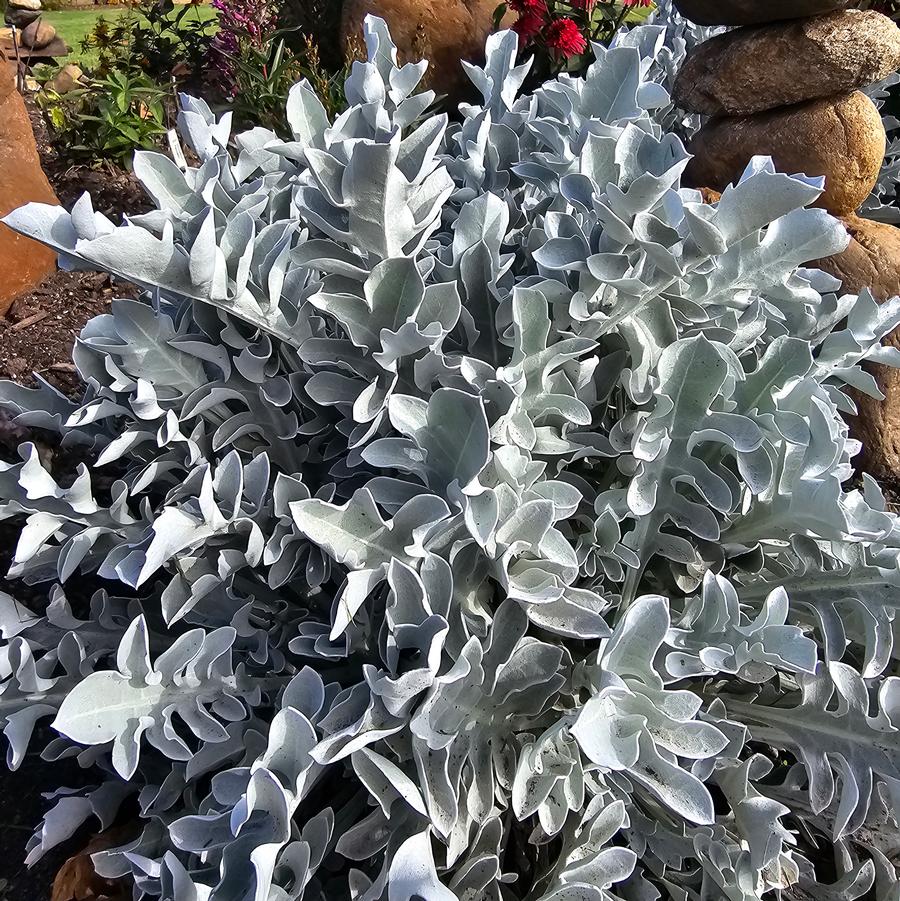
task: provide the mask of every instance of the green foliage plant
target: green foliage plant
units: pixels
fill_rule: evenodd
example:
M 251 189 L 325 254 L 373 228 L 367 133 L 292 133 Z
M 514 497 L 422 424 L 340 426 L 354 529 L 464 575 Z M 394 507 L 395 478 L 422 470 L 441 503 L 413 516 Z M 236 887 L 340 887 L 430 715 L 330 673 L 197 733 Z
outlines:
M 233 52 L 221 51 L 229 65 L 230 89 L 229 107 L 233 110 L 237 122 L 244 125 L 255 124 L 283 134 L 287 134 L 287 123 L 285 119 L 285 101 L 291 86 L 306 75 L 299 61 L 287 47 L 284 35 L 276 31 L 259 43 L 247 41 L 240 42 Z
M 83 39 L 81 50 L 97 60 L 84 75 L 83 86 L 60 95 L 52 89 L 52 69 L 41 72 L 45 86 L 38 98 L 60 151 L 75 161 L 91 163 L 111 162 L 128 168 L 135 150 L 160 146 L 170 118 L 174 119 L 175 93 L 177 87 L 200 87 L 204 70 L 203 66 L 215 29 L 214 21 L 200 14 L 197 2 L 177 6 L 170 0 L 145 0 L 132 6 L 125 14 L 109 18 L 100 15 L 91 32 Z
M 45 113 L 57 143 L 71 159 L 89 163 L 110 161 L 128 169 L 136 149 L 149 149 L 158 147 L 167 130 L 167 109 L 172 100 L 171 92 L 146 76 L 125 71 L 114 70 L 101 77 L 89 80 L 84 86 L 60 95 L 47 86 L 38 96 L 38 101 Z
M 198 88 L 202 82 L 203 67 L 210 43 L 217 27 L 215 20 L 200 14 L 201 3 L 195 1 L 177 5 L 171 0 L 141 0 L 129 7 L 126 13 L 112 18 L 100 17 L 92 31 L 82 40 L 81 49 L 98 60 L 90 69 L 94 77 L 103 78 L 113 72 L 124 72 L 134 77 L 142 76 L 165 85 L 173 78 L 185 89 Z

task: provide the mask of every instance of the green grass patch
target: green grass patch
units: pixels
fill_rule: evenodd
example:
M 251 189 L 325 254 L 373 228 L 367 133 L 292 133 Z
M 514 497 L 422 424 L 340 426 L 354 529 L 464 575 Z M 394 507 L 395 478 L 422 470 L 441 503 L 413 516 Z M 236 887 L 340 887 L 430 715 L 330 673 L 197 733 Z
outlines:
M 54 26 L 58 34 L 71 49 L 71 53 L 64 61 L 77 62 L 84 68 L 89 67 L 97 62 L 96 53 L 90 50 L 86 53 L 81 50 L 81 41 L 92 32 L 99 18 L 103 17 L 109 22 L 124 16 L 138 16 L 133 10 L 126 6 L 109 6 L 100 8 L 47 11 L 43 15 L 45 20 Z M 201 21 L 210 21 L 216 18 L 217 10 L 209 4 L 195 6 L 186 14 L 186 18 L 195 17 Z M 179 6 L 171 15 L 176 15 L 180 10 Z

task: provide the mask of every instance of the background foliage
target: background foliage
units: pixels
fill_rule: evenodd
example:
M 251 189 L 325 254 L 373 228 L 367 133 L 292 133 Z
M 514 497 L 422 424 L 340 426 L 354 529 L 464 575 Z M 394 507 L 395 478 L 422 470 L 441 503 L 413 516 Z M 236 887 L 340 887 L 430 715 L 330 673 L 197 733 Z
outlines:
M 331 114 L 344 107 L 342 85 L 346 67 L 328 68 L 321 61 L 319 45 L 300 25 L 282 27 L 282 11 L 274 4 L 245 3 L 241 0 L 216 0 L 216 15 L 210 16 L 207 8 L 198 3 L 175 6 L 171 0 L 142 0 L 124 13 L 98 17 L 81 42 L 81 59 L 85 72 L 80 89 L 59 95 L 53 88 L 57 68 L 44 67 L 37 73 L 45 88 L 38 96 L 59 153 L 75 161 L 99 164 L 110 162 L 129 167 L 134 150 L 163 147 L 165 133 L 175 122 L 179 89 L 204 94 L 217 110 L 231 109 L 242 127 L 257 124 L 289 134 L 283 111 L 289 89 L 299 78 L 309 78 Z

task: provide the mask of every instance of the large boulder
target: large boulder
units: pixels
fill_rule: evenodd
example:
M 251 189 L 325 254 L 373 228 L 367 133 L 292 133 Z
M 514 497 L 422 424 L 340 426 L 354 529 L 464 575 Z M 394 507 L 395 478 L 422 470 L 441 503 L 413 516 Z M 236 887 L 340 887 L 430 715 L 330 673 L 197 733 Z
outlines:
M 849 92 L 884 79 L 900 67 L 900 29 L 889 17 L 873 11 L 847 10 L 809 19 L 730 31 L 706 41 L 692 51 L 678 75 L 673 92 L 675 103 L 683 109 L 711 116 L 751 114 L 800 102 Z
M 808 264 L 821 269 L 842 280 L 845 293 L 856 293 L 868 287 L 879 302 L 900 294 L 900 229 L 890 225 L 850 216 L 841 218 L 852 238 L 848 247 L 840 254 Z M 869 364 L 868 368 L 886 397 L 882 402 L 851 388 L 851 392 L 859 413 L 850 420 L 851 434 L 863 443 L 861 458 L 857 461 L 863 469 L 879 477 L 900 478 L 900 370 L 879 364 Z M 884 343 L 900 349 L 900 333 L 894 332 Z
M 698 24 L 705 25 L 751 25 L 814 16 L 845 8 L 852 4 L 852 0 L 675 0 L 675 5 L 681 14 Z
M 0 169 L 0 216 L 4 216 L 16 208 L 31 201 L 54 204 L 58 201 L 41 168 L 31 124 L 22 98 L 16 89 L 11 68 L 0 53 L 0 160 L 4 161 Z M 0 315 L 4 315 L 16 297 L 36 287 L 56 266 L 56 257 L 54 252 L 40 244 L 13 232 L 0 222 Z
M 868 196 L 874 186 L 884 158 L 886 137 L 879 111 L 864 93 L 858 92 L 810 102 L 751 116 L 717 118 L 707 121 L 687 147 L 694 156 L 684 173 L 688 184 L 722 190 L 729 184 L 736 182 L 754 155 L 770 155 L 779 170 L 790 174 L 803 173 L 810 176 L 826 176 L 825 190 L 816 205 L 827 209 L 837 215 L 853 213 Z
M 363 20 L 368 13 L 383 18 L 388 24 L 393 39 L 397 45 L 401 62 L 429 59 L 430 65 L 425 77 L 426 86 L 453 101 L 457 100 L 470 85 L 460 61 L 484 62 L 484 42 L 492 29 L 494 13 L 498 5 L 497 0 L 444 0 L 440 3 L 429 0 L 345 0 L 341 28 L 341 42 L 346 54 L 351 55 L 362 43 Z

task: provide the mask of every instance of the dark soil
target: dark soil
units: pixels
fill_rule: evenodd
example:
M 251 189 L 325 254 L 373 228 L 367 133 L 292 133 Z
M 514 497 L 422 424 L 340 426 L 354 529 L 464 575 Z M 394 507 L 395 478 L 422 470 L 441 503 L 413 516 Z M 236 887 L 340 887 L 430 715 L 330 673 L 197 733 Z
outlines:
M 114 284 L 106 273 L 70 272 L 58 271 L 36 289 L 16 301 L 5 319 L 0 319 L 0 378 L 10 378 L 27 385 L 34 383 L 34 374 L 38 374 L 62 391 L 74 396 L 78 393 L 80 384 L 71 361 L 72 346 L 77 335 L 88 320 L 107 311 L 112 297 L 137 296 L 133 286 L 123 283 Z
M 0 317 L 0 377 L 34 385 L 35 372 L 72 397 L 80 395 L 80 384 L 70 359 L 74 340 L 88 320 L 107 311 L 113 297 L 135 297 L 138 291 L 128 283 L 114 283 L 106 273 L 58 271 L 35 290 L 17 299 L 4 320 Z M 76 788 L 94 782 L 91 774 L 80 769 L 73 759 L 48 765 L 40 757 L 41 748 L 50 737 L 47 718 L 39 723 L 32 749 L 18 771 L 11 774 L 0 761 L 0 889 L 0 901 L 49 901 L 54 878 L 65 861 L 85 848 L 98 824 L 91 822 L 29 869 L 24 864 L 26 843 L 51 804 L 41 795 L 63 786 Z M 69 165 L 51 144 L 41 114 L 29 99 L 28 106 L 43 167 L 63 206 L 70 207 L 86 189 L 91 194 L 96 208 L 118 224 L 124 211 L 141 213 L 152 207 L 132 173 L 112 167 L 100 169 Z M 0 412 L 0 460 L 16 460 L 16 446 L 23 440 L 34 441 L 58 478 L 65 483 L 65 463 L 57 455 L 51 436 L 20 429 Z M 30 586 L 0 578 L 0 588 L 36 613 L 46 608 L 48 585 Z M 66 594 L 74 608 L 83 614 L 98 583 L 96 579 L 74 577 L 66 586 Z M 8 571 L 21 524 L 12 520 L 0 523 L 0 574 Z
M 49 765 L 41 759 L 37 750 L 28 754 L 16 773 L 9 773 L 3 763 L 0 778 L 0 793 L 4 801 L 0 815 L 0 901 L 49 901 L 54 879 L 59 868 L 71 857 L 79 852 L 91 838 L 90 830 L 81 830 L 74 836 L 54 849 L 30 869 L 24 864 L 26 843 L 50 805 L 42 795 L 63 786 L 75 787 L 85 784 L 87 777 L 74 760 L 66 760 Z M 46 741 L 50 736 L 46 724 L 43 731 Z M 38 749 L 42 744 L 37 740 L 33 745 Z

